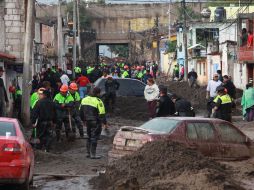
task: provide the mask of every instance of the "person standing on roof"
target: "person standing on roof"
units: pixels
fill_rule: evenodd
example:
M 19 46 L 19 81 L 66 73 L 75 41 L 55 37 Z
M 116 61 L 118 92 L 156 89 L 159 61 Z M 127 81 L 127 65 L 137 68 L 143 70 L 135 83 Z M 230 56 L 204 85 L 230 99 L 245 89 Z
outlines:
M 208 83 L 206 91 L 207 91 L 206 98 L 208 100 L 207 105 L 207 110 L 208 112 L 207 117 L 210 117 L 212 110 L 212 106 L 214 98 L 217 96 L 216 90 L 218 86 L 219 86 L 223 83 L 219 80 L 219 76 L 217 73 L 213 75 L 213 80 L 210 80 Z
M 217 96 L 213 101 L 215 105 L 212 111 L 214 117 L 217 118 L 227 121 L 231 122 L 232 118 L 231 114 L 232 110 L 232 100 L 230 96 L 227 93 L 224 87 L 222 86 L 220 86 L 216 89 L 218 94 Z
M 100 94 L 100 88 L 95 87 L 92 94 L 86 97 L 81 101 L 80 114 L 81 118 L 84 123 L 86 123 L 87 129 L 87 133 L 88 137 L 87 142 L 87 157 L 93 159 L 100 159 L 101 157 L 97 155 L 96 156 L 97 142 L 101 134 L 102 129 L 102 125 L 103 123 L 107 129 L 107 124 L 105 108 L 103 103 L 101 99 L 99 98 Z
M 82 72 L 81 76 L 76 80 L 78 81 L 76 81 L 79 86 L 79 94 L 81 99 L 83 99 L 87 94 L 87 89 L 88 91 L 87 86 L 89 83 L 90 85 L 90 81 L 86 76 L 85 72 Z
M 159 98 L 159 89 L 153 78 L 149 78 L 147 81 L 147 84 L 145 88 L 144 93 L 145 98 L 147 101 L 149 113 L 149 117 L 152 118 L 154 118 L 156 115 L 156 109 L 157 101 Z

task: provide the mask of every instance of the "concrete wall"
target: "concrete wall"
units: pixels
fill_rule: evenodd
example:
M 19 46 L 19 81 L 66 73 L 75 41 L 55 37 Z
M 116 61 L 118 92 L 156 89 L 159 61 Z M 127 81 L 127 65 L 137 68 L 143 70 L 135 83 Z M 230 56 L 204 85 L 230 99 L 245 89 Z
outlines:
M 24 52 L 24 40 L 25 22 L 24 4 L 23 0 L 5 0 L 5 4 L 4 8 L 5 14 L 4 18 L 5 26 L 5 51 L 15 56 L 16 56 L 18 62 L 23 62 Z
M 0 1 L 0 51 L 3 52 L 5 51 L 5 31 L 4 16 L 4 1 Z

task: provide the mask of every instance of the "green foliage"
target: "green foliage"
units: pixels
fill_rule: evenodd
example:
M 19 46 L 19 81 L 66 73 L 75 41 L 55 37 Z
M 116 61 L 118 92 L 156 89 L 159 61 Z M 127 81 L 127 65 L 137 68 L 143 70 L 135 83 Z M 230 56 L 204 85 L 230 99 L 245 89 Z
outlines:
M 90 28 L 91 26 L 92 20 L 86 8 L 86 4 L 83 2 L 81 2 L 80 5 L 79 9 L 80 15 L 80 26 L 81 30 L 84 29 Z M 69 21 L 72 21 L 73 19 L 73 2 L 71 2 L 67 4 L 67 11 L 69 14 Z
M 167 48 L 166 52 L 168 53 L 175 52 L 176 51 L 177 41 L 167 41 L 166 44 Z
M 197 12 L 193 11 L 191 7 L 186 6 L 186 10 L 184 10 L 182 6 L 180 7 L 178 7 L 178 19 L 179 21 L 183 21 L 184 19 L 184 14 L 186 11 L 186 18 L 187 22 L 189 20 L 196 20 L 201 19 L 201 14 L 199 13 L 195 13 Z
M 119 57 L 123 57 L 127 58 L 129 54 L 129 50 L 128 46 L 124 45 L 110 45 L 109 47 L 109 51 L 110 51 L 115 54 L 119 56 Z

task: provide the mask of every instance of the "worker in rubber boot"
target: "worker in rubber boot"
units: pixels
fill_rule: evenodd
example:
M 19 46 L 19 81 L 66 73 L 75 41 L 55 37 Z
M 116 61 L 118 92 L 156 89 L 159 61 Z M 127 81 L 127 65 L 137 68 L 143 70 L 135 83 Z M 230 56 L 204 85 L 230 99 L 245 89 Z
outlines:
M 69 91 L 70 97 L 71 95 L 74 100 L 74 106 L 72 110 L 72 118 L 73 118 L 76 125 L 79 130 L 80 137 L 82 138 L 84 137 L 83 124 L 83 123 L 80 117 L 79 111 L 80 103 L 81 99 L 79 93 L 76 91 L 78 91 L 78 87 L 76 83 L 75 84 L 74 82 L 69 85 Z M 76 128 L 74 127 L 73 126 L 73 130 L 74 134 L 76 132 Z
M 38 148 L 45 150 L 45 152 L 49 152 L 51 143 L 52 143 L 53 137 L 53 128 L 55 121 L 56 117 L 55 106 L 53 102 L 50 98 L 50 93 L 49 91 L 44 89 L 38 92 L 39 96 L 39 99 L 34 108 L 31 115 L 31 121 L 32 125 L 38 129 L 38 136 L 40 140 L 40 143 Z
M 81 118 L 85 123 L 86 121 L 88 139 L 87 142 L 87 157 L 91 158 L 92 159 L 98 159 L 101 157 L 96 155 L 97 142 L 100 136 L 102 129 L 102 125 L 103 123 L 107 129 L 107 123 L 105 115 L 105 108 L 103 103 L 101 99 L 99 98 L 101 89 L 96 87 L 93 90 L 92 95 L 90 95 L 81 100 L 80 114 Z
M 56 108 L 56 115 L 57 119 L 56 124 L 57 122 L 56 129 L 56 134 L 57 140 L 59 143 L 61 135 L 62 124 L 64 124 L 66 136 L 69 140 L 70 126 L 68 114 L 69 114 L 67 110 L 72 108 L 74 104 L 74 100 L 71 95 L 68 94 L 68 86 L 66 85 L 62 85 L 60 89 L 60 91 L 54 98 L 54 100 Z
M 215 105 L 214 106 L 212 110 L 212 113 L 215 118 L 218 118 L 227 121 L 231 122 L 232 120 L 231 111 L 232 113 L 232 100 L 231 98 L 227 93 L 224 87 L 222 86 L 218 86 L 216 90 L 217 91 L 217 95 L 213 101 Z

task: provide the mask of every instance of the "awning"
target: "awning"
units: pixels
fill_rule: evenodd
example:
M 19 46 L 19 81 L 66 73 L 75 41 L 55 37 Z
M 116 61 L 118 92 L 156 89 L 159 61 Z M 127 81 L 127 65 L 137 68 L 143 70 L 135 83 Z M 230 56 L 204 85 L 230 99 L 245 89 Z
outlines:
M 13 61 L 17 58 L 13 55 L 2 52 L 0 52 L 0 59 L 12 61 Z
M 188 50 L 193 49 L 206 49 L 206 47 L 200 44 L 196 44 L 192 46 L 187 48 Z

